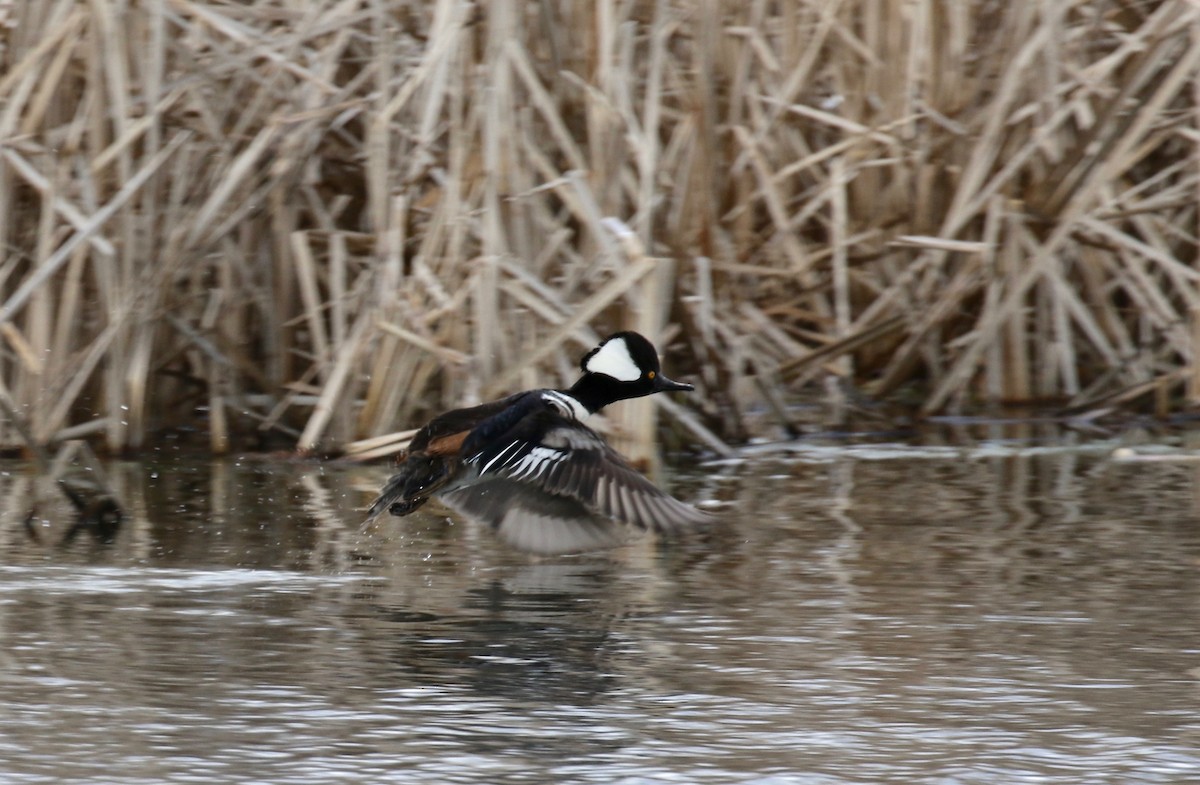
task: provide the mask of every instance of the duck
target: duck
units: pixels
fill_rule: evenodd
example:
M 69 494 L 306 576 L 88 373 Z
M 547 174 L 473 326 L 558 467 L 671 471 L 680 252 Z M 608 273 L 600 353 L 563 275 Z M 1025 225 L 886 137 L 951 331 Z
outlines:
M 637 470 L 584 421 L 612 403 L 659 393 L 693 391 L 693 385 L 672 380 L 663 375 L 655 346 L 638 332 L 622 331 L 610 335 L 580 360 L 581 377 L 568 389 L 532 389 L 473 407 L 456 409 L 437 416 L 417 431 L 399 461 L 399 467 L 367 510 L 366 525 L 385 511 L 394 516 L 408 516 L 434 498 L 465 518 L 481 522 L 518 550 L 546 555 L 599 550 L 622 544 L 631 530 L 640 529 L 670 536 L 711 523 L 711 516 L 665 493 Z

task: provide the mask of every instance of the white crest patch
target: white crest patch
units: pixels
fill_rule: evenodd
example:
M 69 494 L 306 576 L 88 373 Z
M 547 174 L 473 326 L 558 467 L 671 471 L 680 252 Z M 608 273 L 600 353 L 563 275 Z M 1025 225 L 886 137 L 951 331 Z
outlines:
M 601 374 L 609 376 L 619 381 L 630 382 L 635 381 L 641 377 L 642 372 L 633 359 L 623 338 L 614 338 L 605 343 L 598 351 L 587 360 L 585 368 L 588 372 Z

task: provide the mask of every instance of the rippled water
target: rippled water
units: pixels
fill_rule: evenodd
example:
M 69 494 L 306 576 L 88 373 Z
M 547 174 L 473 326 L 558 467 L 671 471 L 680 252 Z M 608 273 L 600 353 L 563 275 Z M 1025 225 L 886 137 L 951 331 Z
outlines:
M 696 469 L 671 483 L 682 495 L 730 501 L 722 528 L 665 548 L 644 541 L 601 555 L 536 560 L 513 552 L 483 532 L 430 513 L 359 531 L 360 513 L 387 468 L 167 460 L 110 467 L 131 516 L 110 543 L 82 532 L 64 543 L 69 515 L 52 491 L 14 463 L 0 467 L 0 783 L 163 783 L 186 782 L 673 783 L 1200 783 L 1200 463 L 1111 461 L 1108 446 L 1066 452 L 992 444 L 970 449 L 818 448 Z M 36 496 L 43 499 L 30 525 L 24 519 Z

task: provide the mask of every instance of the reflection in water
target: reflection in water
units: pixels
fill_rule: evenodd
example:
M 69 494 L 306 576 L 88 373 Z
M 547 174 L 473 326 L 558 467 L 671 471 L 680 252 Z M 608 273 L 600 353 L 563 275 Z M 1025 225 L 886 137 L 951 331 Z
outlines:
M 387 601 L 387 585 L 369 585 L 359 596 L 371 604 L 353 620 L 372 640 L 382 640 L 381 651 L 373 652 L 380 664 L 391 666 L 392 675 L 423 684 L 447 680 L 470 687 L 477 695 L 550 704 L 590 705 L 613 684 L 606 666 L 613 644 L 606 619 L 580 613 L 579 599 L 605 589 L 607 569 L 580 573 L 577 568 L 560 565 L 531 565 L 508 577 L 487 579 L 460 592 L 452 615 L 443 616 Z
M 1080 782 L 1185 782 L 1200 770 L 1200 580 L 1195 465 L 1112 463 L 1104 450 L 1047 451 L 805 447 L 786 457 L 706 467 L 689 480 L 693 494 L 726 500 L 726 524 L 704 536 L 659 547 L 640 541 L 610 553 L 540 560 L 510 551 L 487 534 L 431 513 L 359 530 L 360 512 L 387 468 L 191 461 L 115 464 L 110 471 L 128 516 L 110 539 L 76 536 L 60 546 L 72 515 L 21 466 L 10 464 L 0 483 L 0 782 L 646 782 Z M 31 538 L 23 518 L 36 497 L 40 502 Z

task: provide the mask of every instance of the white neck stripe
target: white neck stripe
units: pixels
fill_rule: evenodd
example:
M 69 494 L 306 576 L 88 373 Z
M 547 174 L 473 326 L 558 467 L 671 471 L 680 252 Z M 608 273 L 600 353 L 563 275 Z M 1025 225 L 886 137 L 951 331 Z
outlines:
M 566 416 L 579 421 L 585 420 L 590 414 L 586 407 L 573 396 L 555 391 L 548 390 L 543 393 L 543 398 L 560 410 Z

